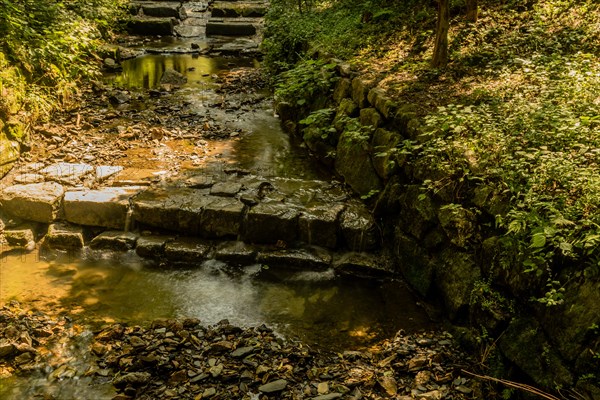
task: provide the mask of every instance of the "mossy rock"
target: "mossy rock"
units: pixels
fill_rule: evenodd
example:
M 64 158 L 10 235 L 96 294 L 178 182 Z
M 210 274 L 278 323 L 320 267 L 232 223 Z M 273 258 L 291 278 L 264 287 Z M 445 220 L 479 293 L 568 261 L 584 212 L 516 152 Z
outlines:
M 341 135 L 337 147 L 337 155 L 335 163 L 335 168 L 344 178 L 347 184 L 351 186 L 354 191 L 361 195 L 368 195 L 374 191 L 378 191 L 382 189 L 382 183 L 371 162 L 369 138 L 356 135 L 356 133 L 351 131 L 344 131 Z
M 476 216 L 474 212 L 464 208 L 460 205 L 456 204 L 448 204 L 450 205 L 442 206 L 438 211 L 438 218 L 442 227 L 446 233 L 451 242 L 458 247 L 465 248 L 472 242 L 477 239 L 479 229 Z
M 13 140 L 9 140 L 6 135 L 0 132 L 0 178 L 4 177 L 13 167 L 16 161 L 18 160 L 20 153 L 19 149 L 20 149 L 19 143 Z
M 397 261 L 402 275 L 411 286 L 414 289 L 423 297 L 427 296 L 432 288 L 434 276 L 434 267 L 427 251 L 419 246 L 417 241 L 397 228 L 394 236 L 393 253 Z
M 435 263 L 435 268 L 436 284 L 438 288 L 449 317 L 452 320 L 466 317 L 469 307 L 471 299 L 471 295 L 475 282 L 481 279 L 481 273 L 479 267 L 471 254 L 458 251 L 454 248 L 448 247 L 440 254 Z
M 382 179 L 387 180 L 393 175 L 396 174 L 406 161 L 407 155 L 399 153 L 397 146 L 402 142 L 403 138 L 399 133 L 386 130 L 386 129 L 379 128 L 374 133 L 373 138 L 371 143 L 373 151 L 372 163 L 375 169 L 378 174 Z
M 548 388 L 553 388 L 557 386 L 571 386 L 574 382 L 572 376 L 561 357 L 557 353 L 548 340 L 542 329 L 534 318 L 518 318 L 513 320 L 498 341 L 500 349 L 505 356 L 538 384 Z

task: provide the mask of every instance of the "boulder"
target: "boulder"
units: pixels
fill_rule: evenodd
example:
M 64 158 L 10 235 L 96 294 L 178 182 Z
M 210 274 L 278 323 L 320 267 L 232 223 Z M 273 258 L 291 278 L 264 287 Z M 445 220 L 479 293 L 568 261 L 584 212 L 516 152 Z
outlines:
M 151 17 L 159 17 L 166 18 L 170 17 L 179 18 L 179 10 L 182 3 L 176 2 L 155 2 L 146 1 L 138 3 L 140 5 L 144 15 Z
M 215 259 L 231 264 L 244 265 L 249 265 L 255 262 L 257 252 L 256 248 L 241 241 L 233 241 L 231 242 L 224 242 L 217 246 L 215 253 Z
M 402 142 L 403 138 L 399 133 L 380 128 L 375 131 L 372 139 L 371 146 L 373 150 L 372 162 L 374 168 L 377 173 L 383 180 L 387 181 L 392 175 L 396 174 L 399 168 L 403 166 L 406 160 L 406 154 L 401 154 L 397 146 Z
M 352 98 L 359 108 L 364 108 L 368 106 L 368 98 L 367 98 L 369 91 L 373 85 L 373 82 L 360 77 L 357 77 L 352 80 Z
M 382 184 L 380 179 L 372 165 L 369 147 L 369 138 L 359 135 L 355 132 L 346 130 L 341 135 L 337 147 L 337 156 L 335 162 L 335 168 L 343 177 L 347 184 L 351 186 L 354 191 L 361 195 L 366 195 L 382 189 Z
M 465 317 L 461 313 L 466 312 L 469 306 L 475 282 L 481 279 L 481 271 L 473 256 L 469 253 L 461 252 L 449 247 L 442 251 L 438 259 L 435 260 L 435 272 L 436 282 L 445 307 L 448 312 L 448 318 L 453 319 L 459 317 Z
M 40 183 L 10 186 L 4 189 L 0 194 L 0 202 L 2 210 L 12 215 L 23 219 L 37 222 L 48 223 L 53 222 L 59 215 L 61 207 L 64 190 L 63 185 L 53 182 Z
M 32 251 L 35 246 L 35 232 L 33 228 L 26 226 L 10 229 L 5 229 L 3 232 L 4 238 L 8 244 L 13 247 L 25 248 Z

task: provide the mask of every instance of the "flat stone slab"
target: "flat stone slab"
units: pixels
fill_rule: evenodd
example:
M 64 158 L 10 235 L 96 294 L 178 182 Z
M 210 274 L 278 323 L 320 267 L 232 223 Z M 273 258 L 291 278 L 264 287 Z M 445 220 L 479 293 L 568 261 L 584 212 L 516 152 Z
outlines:
M 296 240 L 297 236 L 299 211 L 288 204 L 282 203 L 260 203 L 248 210 L 245 223 L 245 231 L 243 235 L 244 241 L 252 243 L 276 243 L 280 241 L 287 243 L 291 243 Z
M 237 193 L 241 191 L 243 186 L 240 182 L 218 182 L 211 187 L 210 194 L 217 196 L 234 197 Z
M 235 21 L 215 20 L 209 20 L 206 25 L 206 35 L 209 36 L 213 35 L 230 36 L 251 36 L 255 35 L 257 31 L 255 25 L 250 22 Z
M 189 178 L 185 180 L 185 185 L 191 188 L 197 189 L 201 189 L 210 188 L 215 182 L 213 177 L 209 175 L 203 175 L 196 175 Z
M 241 225 L 245 206 L 242 202 L 237 199 L 213 196 L 207 196 L 206 199 L 210 202 L 204 208 L 202 213 L 200 233 L 205 237 L 210 238 L 214 238 L 237 237 L 241 229 Z
M 225 242 L 218 245 L 215 251 L 215 257 L 216 259 L 230 264 L 245 265 L 253 264 L 256 260 L 257 251 L 256 248 L 241 241 L 233 241 L 231 242 Z
M 127 23 L 127 30 L 129 33 L 143 35 L 171 35 L 176 22 L 176 18 L 166 18 L 144 17 L 136 17 L 131 18 Z
M 142 2 L 135 2 L 146 16 L 153 17 L 172 17 L 179 18 L 180 14 L 180 9 L 181 3 L 177 2 L 154 2 L 144 1 Z
M 202 190 L 182 188 L 168 190 L 160 189 L 150 189 L 137 195 L 132 199 L 133 213 L 133 219 L 140 224 L 168 230 L 177 231 L 184 229 L 189 230 L 191 234 L 196 234 L 199 230 L 203 207 L 210 202 L 206 197 Z
M 120 166 L 98 166 L 95 168 L 95 172 L 96 182 L 100 183 L 122 171 L 124 167 Z
M 358 276 L 374 278 L 381 278 L 391 275 L 393 271 L 391 264 L 386 258 L 375 254 L 350 252 L 350 253 L 343 254 L 339 259 L 334 260 L 333 265 L 336 273 L 344 275 Z
M 71 223 L 88 226 L 96 226 L 117 229 L 124 229 L 126 226 L 126 222 L 130 199 L 141 190 L 141 188 L 131 187 L 110 187 L 97 190 L 92 190 L 70 191 L 64 194 L 64 206 L 65 220 Z
M 79 249 L 84 247 L 84 240 L 82 227 L 61 223 L 50 224 L 48 232 L 44 239 L 44 245 L 53 249 Z
M 181 238 L 170 242 L 166 243 L 164 251 L 165 252 L 165 256 L 169 261 L 184 262 L 199 262 L 206 259 L 211 249 L 211 246 L 202 240 L 194 238 Z
M 136 234 L 130 232 L 114 231 L 106 231 L 93 238 L 89 245 L 93 249 L 97 249 L 121 251 L 127 251 L 135 248 L 136 242 L 138 238 Z
M 285 250 L 265 251 L 258 252 L 257 261 L 258 262 L 264 265 L 285 268 L 290 268 L 306 270 L 324 270 L 328 269 L 332 261 L 332 257 L 328 252 L 322 251 L 317 251 L 309 249 L 283 249 Z
M 232 18 L 239 17 L 264 17 L 268 9 L 268 4 L 257 2 L 248 2 L 238 1 L 232 2 L 222 1 L 212 2 L 211 17 L 228 17 Z
M 181 24 L 173 27 L 173 32 L 178 36 L 186 38 L 201 37 L 205 36 L 206 28 L 202 25 L 195 25 Z
M 0 204 L 3 211 L 15 216 L 23 219 L 37 222 L 48 223 L 52 222 L 59 216 L 64 190 L 63 186 L 55 182 L 44 182 L 24 185 L 16 185 L 5 188 L 0 194 Z
M 164 236 L 143 236 L 138 238 L 136 245 L 136 254 L 141 257 L 155 259 L 164 256 L 164 251 L 166 243 L 174 240 L 174 237 Z
M 40 170 L 39 173 L 45 176 L 47 180 L 55 181 L 60 183 L 77 185 L 82 183 L 88 175 L 95 171 L 94 167 L 87 164 L 69 163 L 61 162 L 49 166 Z

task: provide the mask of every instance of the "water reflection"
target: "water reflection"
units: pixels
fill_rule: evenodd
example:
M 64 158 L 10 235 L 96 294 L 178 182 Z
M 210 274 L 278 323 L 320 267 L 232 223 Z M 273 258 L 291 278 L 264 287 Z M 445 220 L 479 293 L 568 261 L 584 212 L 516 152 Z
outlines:
M 109 255 L 91 252 L 79 259 L 62 256 L 50 261 L 34 256 L 9 256 L 1 263 L 0 304 L 13 299 L 32 303 L 40 310 L 67 313 L 78 321 L 93 324 L 121 321 L 142 325 L 156 318 L 183 317 L 197 317 L 210 326 L 227 317 L 234 324 L 245 326 L 256 326 L 264 323 L 275 327 L 278 332 L 288 337 L 298 337 L 311 344 L 333 349 L 350 348 L 367 344 L 374 339 L 393 335 L 399 329 L 412 331 L 430 326 L 429 321 L 405 287 L 397 282 L 373 282 L 361 280 L 336 278 L 332 271 L 292 273 L 280 270 L 266 269 L 258 265 L 240 270 L 214 260 L 208 261 L 192 269 L 166 270 L 146 265 L 132 253 Z
M 172 69 L 186 76 L 188 83 L 184 86 L 193 87 L 203 86 L 213 81 L 212 75 L 231 68 L 244 66 L 249 67 L 254 66 L 254 60 L 246 58 L 229 58 L 200 56 L 196 54 L 149 54 L 126 60 L 121 64 L 123 69 L 120 73 L 107 75 L 107 81 L 119 87 L 152 89 L 158 87 L 165 70 Z

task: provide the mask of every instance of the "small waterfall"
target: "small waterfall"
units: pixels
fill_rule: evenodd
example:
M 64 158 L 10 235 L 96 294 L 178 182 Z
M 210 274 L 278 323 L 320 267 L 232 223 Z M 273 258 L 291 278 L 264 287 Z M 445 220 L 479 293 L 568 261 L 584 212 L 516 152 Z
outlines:
M 127 210 L 125 218 L 124 227 L 124 232 L 128 232 L 131 230 L 132 226 L 132 222 L 133 208 L 131 204 L 130 204 Z

